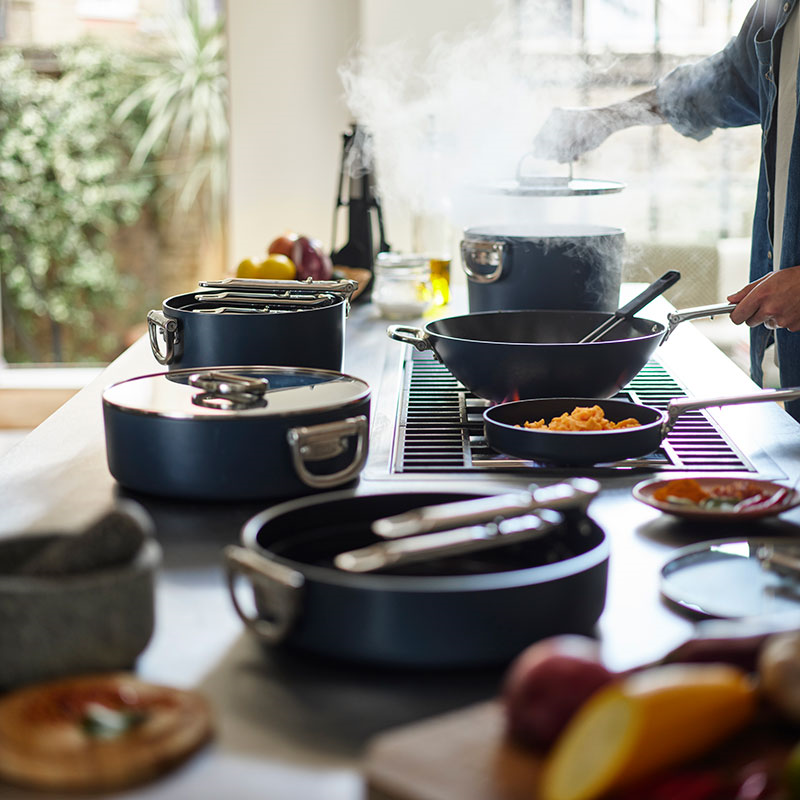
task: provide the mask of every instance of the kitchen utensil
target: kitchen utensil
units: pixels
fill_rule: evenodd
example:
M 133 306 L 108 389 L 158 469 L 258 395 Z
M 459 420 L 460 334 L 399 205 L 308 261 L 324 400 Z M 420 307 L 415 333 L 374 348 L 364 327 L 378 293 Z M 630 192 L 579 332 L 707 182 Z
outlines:
M 180 370 L 141 376 L 111 385 L 102 392 L 108 466 L 113 476 L 127 489 L 171 497 L 226 500 L 272 497 L 281 498 L 341 486 L 357 478 L 367 457 L 370 389 L 364 381 L 342 373 L 317 369 L 271 366 L 240 366 L 215 369 Z
M 610 317 L 581 339 L 580 343 L 596 342 L 604 337 L 621 323 L 631 318 L 649 303 L 665 291 L 680 279 L 680 273 L 675 270 L 669 270 L 628 303 L 621 307 Z
M 618 228 L 580 224 L 562 225 L 503 225 L 469 227 L 465 230 L 461 243 L 462 267 L 467 277 L 469 312 L 542 309 L 553 310 L 612 311 L 618 307 L 625 232 Z
M 750 508 L 745 507 L 740 509 L 712 507 L 708 508 L 695 504 L 674 502 L 656 499 L 653 494 L 671 481 L 664 479 L 652 479 L 638 483 L 631 491 L 637 500 L 661 511 L 683 518 L 706 522 L 717 522 L 734 523 L 778 515 L 800 504 L 800 494 L 792 487 L 781 501 L 773 505 Z M 705 490 L 724 489 L 742 481 L 743 479 L 697 476 L 692 478 Z M 770 480 L 747 479 L 746 482 L 760 487 L 767 495 L 788 488 Z
M 344 352 L 344 330 L 351 297 L 357 286 L 356 281 L 276 281 L 253 279 L 228 278 L 220 281 L 201 281 L 201 290 L 174 296 L 163 301 L 162 310 L 150 310 L 147 315 L 149 340 L 155 360 L 171 369 L 235 365 L 262 365 L 291 366 L 338 370 L 342 369 Z
M 391 517 L 385 517 L 375 520 L 371 527 L 372 533 L 384 539 L 392 539 L 423 534 L 465 526 L 491 522 L 525 514 L 539 509 L 568 510 L 578 509 L 585 512 L 590 502 L 600 490 L 600 483 L 588 478 L 574 478 L 564 482 L 542 487 L 532 485 L 528 490 L 419 508 Z
M 161 562 L 161 548 L 152 536 L 153 524 L 142 508 L 132 509 L 134 503 L 128 502 L 89 526 L 86 531 L 74 534 L 63 532 L 28 534 L 3 538 L 0 542 L 0 690 L 71 674 L 131 668 L 151 638 L 155 620 L 154 589 L 155 574 Z M 125 528 L 124 539 L 130 540 L 134 526 L 139 536 L 139 546 L 132 552 L 113 543 L 107 548 L 116 552 L 110 559 L 86 552 L 85 545 L 91 540 L 98 545 L 98 537 L 117 539 L 116 525 Z M 123 550 L 129 554 L 125 560 L 117 559 Z
M 483 414 L 486 439 L 489 445 L 500 452 L 520 458 L 554 464 L 581 466 L 612 462 L 649 454 L 658 448 L 682 413 L 710 407 L 795 399 L 800 397 L 800 388 L 795 387 L 730 397 L 696 398 L 682 398 L 670 400 L 665 411 L 623 400 L 590 398 L 548 398 L 502 403 L 489 408 Z M 575 407 L 590 407 L 599 404 L 608 420 L 616 422 L 629 418 L 638 419 L 640 426 L 620 429 L 578 432 L 525 428 L 524 423 L 544 419 L 546 423 L 564 413 L 570 414 Z
M 778 560 L 782 554 L 792 559 L 800 558 L 800 546 L 785 538 L 753 537 L 717 539 L 688 546 L 675 551 L 661 569 L 660 588 L 665 598 L 694 615 L 732 619 L 765 617 L 785 615 L 796 627 L 800 609 L 800 583 L 794 574 L 786 575 L 782 569 L 764 569 L 770 552 Z
M 545 510 L 539 513 L 530 513 L 494 522 L 379 542 L 337 554 L 334 558 L 334 563 L 337 568 L 354 573 L 376 572 L 418 562 L 473 553 L 485 549 L 523 542 L 550 534 L 564 524 L 563 517 L 556 512 Z
M 411 345 L 420 351 L 430 350 L 470 392 L 496 403 L 516 399 L 553 397 L 609 397 L 615 394 L 639 372 L 659 346 L 681 321 L 729 313 L 733 306 L 727 304 L 693 308 L 676 312 L 667 326 L 652 320 L 634 317 L 617 325 L 614 340 L 583 343 L 578 341 L 610 316 L 596 312 L 566 311 L 501 311 L 476 313 L 437 319 L 420 328 L 400 325 L 388 326 L 387 335 L 394 340 Z
M 591 632 L 605 604 L 609 547 L 602 530 L 586 516 L 567 519 L 564 530 L 555 536 L 470 554 L 407 565 L 389 574 L 349 574 L 334 567 L 333 560 L 338 553 L 381 541 L 369 530 L 375 519 L 434 504 L 479 497 L 462 490 L 404 490 L 375 494 L 357 494 L 351 490 L 298 499 L 269 508 L 249 520 L 242 531 L 242 546 L 228 546 L 225 553 L 231 597 L 249 630 L 267 644 L 288 646 L 339 659 L 405 667 L 458 667 L 497 664 L 507 661 L 533 640 L 559 632 Z M 248 608 L 247 598 L 255 599 L 255 608 Z

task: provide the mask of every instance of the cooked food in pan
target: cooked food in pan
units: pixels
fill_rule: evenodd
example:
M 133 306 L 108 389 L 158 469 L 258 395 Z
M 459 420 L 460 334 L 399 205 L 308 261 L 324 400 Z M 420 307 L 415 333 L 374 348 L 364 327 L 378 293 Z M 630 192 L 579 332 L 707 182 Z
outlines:
M 622 429 L 640 426 L 639 421 L 633 418 L 626 418 L 617 423 L 606 418 L 603 408 L 598 405 L 588 407 L 576 406 L 570 414 L 564 413 L 557 417 L 553 417 L 549 423 L 542 419 L 533 422 L 525 421 L 521 427 L 532 429 L 537 429 L 574 432 Z

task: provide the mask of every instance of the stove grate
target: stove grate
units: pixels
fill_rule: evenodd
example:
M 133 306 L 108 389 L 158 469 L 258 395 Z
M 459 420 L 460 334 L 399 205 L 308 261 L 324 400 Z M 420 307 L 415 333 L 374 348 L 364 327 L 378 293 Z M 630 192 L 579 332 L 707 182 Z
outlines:
M 489 403 L 471 393 L 431 354 L 409 349 L 410 357 L 405 361 L 402 391 L 396 425 L 393 471 L 397 473 L 417 473 L 534 470 L 552 473 L 575 474 L 575 468 L 555 467 L 517 459 L 497 453 L 487 445 L 483 433 L 482 413 Z M 637 470 L 710 472 L 717 473 L 755 473 L 755 469 L 704 410 L 696 410 L 681 415 L 659 451 L 644 457 L 581 470 L 587 474 Z M 671 399 L 688 395 L 662 364 L 654 359 L 649 362 L 618 396 L 661 409 L 665 408 Z

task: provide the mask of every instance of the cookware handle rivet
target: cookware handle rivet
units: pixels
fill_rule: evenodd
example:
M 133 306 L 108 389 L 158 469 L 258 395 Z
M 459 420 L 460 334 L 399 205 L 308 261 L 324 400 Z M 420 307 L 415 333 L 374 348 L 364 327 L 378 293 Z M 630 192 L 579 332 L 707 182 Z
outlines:
M 270 644 L 279 644 L 290 631 L 300 611 L 304 578 L 302 574 L 285 566 L 269 560 L 243 547 L 230 544 L 224 551 L 228 586 L 235 610 L 244 623 L 260 638 Z M 258 613 L 249 614 L 242 606 L 239 583 L 240 579 L 248 582 L 252 588 Z
M 147 315 L 149 339 L 152 352 L 158 363 L 165 365 L 171 363 L 177 354 L 181 343 L 177 320 L 168 317 L 160 310 L 150 310 Z M 159 346 L 159 335 L 164 341 L 164 348 L 163 353 Z
M 356 478 L 362 469 L 368 454 L 368 422 L 365 414 L 338 421 L 317 425 L 290 429 L 286 434 L 295 471 L 304 484 L 312 488 L 329 488 L 339 486 Z M 331 460 L 347 452 L 349 443 L 355 437 L 355 448 L 350 463 L 341 469 L 334 472 L 321 474 L 312 472 L 307 468 L 307 462 L 317 462 Z
M 421 352 L 432 349 L 430 342 L 424 331 L 418 328 L 401 325 L 391 325 L 387 327 L 387 334 L 389 338 L 408 344 L 412 345 Z
M 462 268 L 468 278 L 476 283 L 492 283 L 498 280 L 502 275 L 505 261 L 505 245 L 501 242 L 461 241 Z M 490 267 L 490 271 L 479 271 L 475 266 Z

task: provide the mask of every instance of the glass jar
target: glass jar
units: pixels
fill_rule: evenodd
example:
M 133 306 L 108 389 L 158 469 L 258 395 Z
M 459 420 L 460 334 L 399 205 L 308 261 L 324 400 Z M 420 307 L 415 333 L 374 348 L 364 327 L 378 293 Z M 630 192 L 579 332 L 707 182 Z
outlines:
M 426 255 L 383 252 L 377 255 L 374 267 L 374 285 L 372 295 L 372 303 L 377 307 L 384 318 L 396 320 L 406 320 L 420 317 L 433 306 L 430 259 Z

